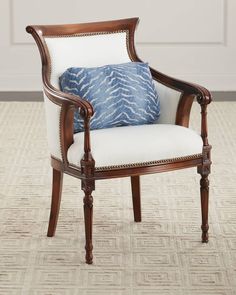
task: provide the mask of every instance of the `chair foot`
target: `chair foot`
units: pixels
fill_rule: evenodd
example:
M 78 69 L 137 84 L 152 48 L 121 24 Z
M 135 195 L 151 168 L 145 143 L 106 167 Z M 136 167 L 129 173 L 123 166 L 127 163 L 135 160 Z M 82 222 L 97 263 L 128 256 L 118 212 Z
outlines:
M 85 258 L 87 264 L 93 264 L 93 256 L 92 252 L 93 248 L 93 245 L 89 246 L 91 247 L 87 247 L 85 246 L 86 253 Z
M 131 181 L 132 197 L 133 205 L 134 221 L 137 222 L 141 222 L 141 206 L 140 189 L 140 176 L 131 176 Z
M 49 237 L 53 237 L 55 234 L 58 218 L 60 207 L 61 197 L 63 178 L 63 173 L 60 171 L 53 169 L 52 189 L 51 208 L 50 214 L 49 221 L 47 236 Z
M 202 232 L 202 243 L 208 243 L 208 232 L 209 226 L 208 225 L 206 226 L 201 225 L 203 226 L 201 226 Z

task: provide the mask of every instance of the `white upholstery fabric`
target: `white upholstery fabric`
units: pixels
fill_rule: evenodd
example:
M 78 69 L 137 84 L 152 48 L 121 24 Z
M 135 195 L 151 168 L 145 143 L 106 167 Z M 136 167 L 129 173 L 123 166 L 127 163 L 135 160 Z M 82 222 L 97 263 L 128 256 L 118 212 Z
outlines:
M 157 122 L 161 124 L 175 124 L 176 114 L 177 109 L 179 101 L 181 94 L 181 92 L 177 91 L 166 86 L 156 81 L 154 81 L 160 100 L 160 106 L 161 112 L 160 117 L 159 117 Z
M 51 84 L 59 89 L 59 77 L 67 68 L 75 66 L 86 67 L 94 67 L 109 64 L 115 64 L 129 62 L 130 60 L 127 50 L 126 39 L 126 32 L 120 32 L 122 33 L 105 34 L 85 36 L 44 38 L 49 51 L 51 62 Z M 61 159 L 59 126 L 60 116 L 60 107 L 54 104 L 45 97 L 45 101 L 47 125 L 47 130 L 50 153 L 56 158 Z M 157 123 L 163 123 L 174 124 L 175 122 L 176 111 L 181 93 L 165 86 L 155 81 L 155 85 L 159 94 L 161 106 L 161 114 Z M 102 131 L 98 132 L 93 132 L 97 148 L 96 138 L 102 135 L 102 138 L 111 136 L 110 131 Z M 101 156 L 96 148 L 93 152 L 98 153 L 97 165 L 107 165 L 102 162 L 100 163 L 99 157 Z M 71 159 L 74 164 L 81 159 L 74 156 Z M 83 151 L 79 147 L 77 155 Z M 76 138 L 82 136 L 82 134 L 74 136 Z M 143 136 L 142 132 L 140 127 L 140 133 Z M 70 153 L 74 148 L 72 146 Z M 125 144 L 121 142 L 120 144 Z
M 92 154 L 94 158 L 96 167 L 130 164 L 161 160 L 187 156 L 202 153 L 203 142 L 201 136 L 191 129 L 180 126 L 168 124 L 154 124 L 152 125 L 146 125 L 121 127 L 91 131 L 91 144 Z M 74 142 L 68 150 L 68 162 L 74 165 L 80 166 L 80 161 L 83 156 L 83 151 L 84 133 L 82 132 L 74 135 Z
M 51 62 L 51 84 L 55 87 L 59 89 L 59 76 L 68 68 L 74 66 L 89 67 L 93 67 L 110 64 L 129 62 L 130 60 L 127 50 L 126 39 L 126 35 L 125 31 L 120 33 L 85 36 L 44 38 L 49 51 Z M 54 104 L 45 97 L 45 101 L 47 125 L 47 130 L 50 153 L 55 157 L 61 159 L 59 128 L 60 112 L 60 107 Z
M 52 85 L 58 88 L 59 77 L 67 68 L 76 66 L 81 67 L 95 67 L 110 64 L 115 64 L 129 62 L 130 60 L 127 50 L 126 39 L 126 35 L 125 31 L 120 33 L 85 36 L 69 37 L 49 38 L 45 38 L 46 43 L 51 57 L 51 81 Z
M 53 156 L 59 159 L 62 159 L 61 155 L 60 144 L 60 129 L 59 131 L 60 115 L 61 107 L 55 104 L 48 99 L 44 93 L 44 98 L 46 114 L 47 134 L 49 150 L 52 156 Z

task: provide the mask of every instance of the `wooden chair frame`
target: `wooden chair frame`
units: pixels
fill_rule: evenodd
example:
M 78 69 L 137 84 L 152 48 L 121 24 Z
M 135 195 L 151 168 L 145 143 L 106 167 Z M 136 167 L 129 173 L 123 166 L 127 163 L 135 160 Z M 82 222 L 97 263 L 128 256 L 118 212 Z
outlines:
M 95 168 L 95 161 L 92 157 L 90 139 L 90 119 L 93 115 L 93 108 L 91 104 L 80 97 L 74 95 L 63 93 L 51 85 L 50 80 L 50 56 L 45 42 L 44 37 L 51 36 L 59 37 L 93 33 L 106 33 L 123 30 L 128 31 L 127 45 L 128 53 L 132 61 L 141 61 L 136 52 L 134 42 L 134 34 L 136 26 L 138 22 L 138 18 L 81 24 L 34 26 L 28 26 L 26 29 L 28 33 L 32 34 L 38 46 L 41 55 L 42 63 L 42 76 L 45 95 L 54 103 L 61 106 L 60 123 L 60 141 L 62 153 L 62 161 L 51 156 L 51 163 L 53 170 L 52 197 L 51 208 L 48 231 L 49 238 L 55 234 L 60 205 L 63 175 L 65 173 L 81 179 L 82 189 L 85 195 L 83 200 L 84 204 L 85 233 L 86 243 L 85 247 L 86 251 L 86 263 L 91 264 L 93 260 L 92 229 L 93 207 L 93 200 L 92 193 L 95 189 L 95 180 L 121 177 L 131 177 L 131 184 L 133 200 L 134 219 L 137 223 L 141 221 L 140 188 L 140 175 L 163 172 L 192 167 L 197 167 L 197 171 L 201 176 L 200 185 L 201 201 L 202 223 L 202 242 L 208 242 L 208 209 L 209 187 L 208 174 L 209 176 L 211 163 L 210 154 L 211 147 L 208 142 L 207 121 L 207 106 L 211 101 L 211 94 L 208 90 L 201 86 L 185 82 L 168 76 L 150 67 L 153 79 L 173 89 L 181 92 L 181 96 L 178 105 L 175 124 L 188 127 L 191 107 L 195 97 L 201 108 L 201 135 L 203 142 L 203 147 L 202 154 L 197 157 L 190 157 L 172 160 L 162 161 L 139 166 L 115 168 L 100 170 Z M 75 108 L 80 108 L 80 113 L 84 121 L 84 155 L 81 161 L 81 168 L 75 167 L 68 162 L 67 156 L 67 152 L 73 141 L 73 117 Z

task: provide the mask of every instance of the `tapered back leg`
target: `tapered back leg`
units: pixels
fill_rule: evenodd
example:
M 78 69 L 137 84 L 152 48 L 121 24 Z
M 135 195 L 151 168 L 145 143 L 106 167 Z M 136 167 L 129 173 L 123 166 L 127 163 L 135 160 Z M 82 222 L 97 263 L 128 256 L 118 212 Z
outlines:
M 53 169 L 52 189 L 51 208 L 47 236 L 50 237 L 54 236 L 56 229 L 59 212 L 60 208 L 61 197 L 63 178 L 63 173 L 60 171 Z
M 140 189 L 140 176 L 131 176 L 131 180 L 132 198 L 133 203 L 134 221 L 137 222 L 141 222 L 141 206 Z

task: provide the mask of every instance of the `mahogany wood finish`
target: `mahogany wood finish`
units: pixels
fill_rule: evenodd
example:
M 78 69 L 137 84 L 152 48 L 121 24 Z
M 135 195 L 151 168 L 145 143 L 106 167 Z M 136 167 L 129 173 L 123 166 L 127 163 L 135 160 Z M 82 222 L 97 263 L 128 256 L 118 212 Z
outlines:
M 201 176 L 200 185 L 201 205 L 202 219 L 202 227 L 201 225 L 202 233 L 202 242 L 207 244 L 208 240 L 208 231 L 209 227 L 208 222 L 208 213 L 209 193 L 209 182 L 208 177 L 210 173 L 211 165 L 211 159 L 210 154 L 211 146 L 207 145 L 209 146 L 204 146 L 203 151 L 203 164 L 198 166 L 198 172 Z
M 202 177 L 200 181 L 201 202 L 202 220 L 202 227 L 201 225 L 202 231 L 202 241 L 203 243 L 207 243 L 208 241 L 208 231 L 209 227 L 208 222 L 208 210 L 209 192 L 209 185 L 208 174 L 202 174 Z
M 190 112 L 191 110 L 192 104 L 194 100 L 194 95 L 182 94 L 178 105 L 176 117 L 176 125 L 185 126 L 183 127 L 188 127 L 189 125 Z
M 140 176 L 131 176 L 131 180 L 132 198 L 133 203 L 134 221 L 137 222 L 141 222 L 141 209 L 140 186 Z
M 85 194 L 83 201 L 84 203 L 84 213 L 85 231 L 85 235 L 86 243 L 85 247 L 86 253 L 86 263 L 91 264 L 93 260 L 93 256 L 92 252 L 93 248 L 92 239 L 92 235 L 93 215 L 93 198 L 91 194 L 93 189 L 93 187 L 85 181 L 82 181 L 82 188 Z
M 52 86 L 50 82 L 50 57 L 44 37 L 76 36 L 74 35 L 93 33 L 110 33 L 121 30 L 128 31 L 127 49 L 129 56 L 132 61 L 141 61 L 136 52 L 134 42 L 134 34 L 136 26 L 138 22 L 138 18 L 132 18 L 113 21 L 100 22 L 81 24 L 28 26 L 25 30 L 32 35 L 38 46 L 42 61 L 42 78 L 45 95 L 54 103 L 61 107 L 60 122 L 60 142 L 62 157 L 62 161 L 53 157 L 51 159 L 51 164 L 53 168 L 53 183 L 52 202 L 48 234 L 49 237 L 54 235 L 59 210 L 62 180 L 63 173 L 65 173 L 81 179 L 82 189 L 85 195 L 84 200 L 85 234 L 86 242 L 86 261 L 89 265 L 93 261 L 92 248 L 92 230 L 93 202 L 92 191 L 95 190 L 95 180 L 102 179 L 120 177 L 131 177 L 131 182 L 134 210 L 134 217 L 135 221 L 141 221 L 140 186 L 139 175 L 182 169 L 190 167 L 197 167 L 202 178 L 200 182 L 202 217 L 202 242 L 208 242 L 208 208 L 209 186 L 208 177 L 211 165 L 210 154 L 211 147 L 208 142 L 207 125 L 207 106 L 211 101 L 211 94 L 208 90 L 201 86 L 176 79 L 168 76 L 150 67 L 153 79 L 166 86 L 180 92 L 181 96 L 177 110 L 176 117 L 176 124 L 183 126 L 188 127 L 191 107 L 195 97 L 201 108 L 201 134 L 203 141 L 203 149 L 202 154 L 192 157 L 167 161 L 161 161 L 156 163 L 131 167 L 111 168 L 100 170 L 95 168 L 95 162 L 92 156 L 90 138 L 90 119 L 93 114 L 93 106 L 87 101 L 78 96 L 64 93 Z M 68 163 L 67 154 L 67 150 L 73 142 L 73 114 L 75 108 L 79 108 L 84 121 L 84 155 L 81 161 L 81 167 L 76 167 Z
M 50 237 L 54 236 L 57 224 L 58 217 L 60 208 L 61 198 L 62 187 L 63 179 L 63 174 L 62 172 L 55 169 L 53 169 L 52 189 L 51 208 L 49 220 L 49 224 L 48 229 L 47 236 Z

